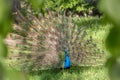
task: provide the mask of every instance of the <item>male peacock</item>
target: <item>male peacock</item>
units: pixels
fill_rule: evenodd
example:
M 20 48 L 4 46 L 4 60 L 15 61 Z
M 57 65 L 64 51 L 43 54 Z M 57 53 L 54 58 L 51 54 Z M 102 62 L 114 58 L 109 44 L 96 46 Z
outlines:
M 44 67 L 44 69 L 49 68 L 47 67 L 54 68 L 58 68 L 62 66 L 64 63 L 64 67 L 65 69 L 70 68 L 71 64 L 71 62 L 75 64 L 81 62 L 81 58 L 82 60 L 86 54 L 85 53 L 81 53 L 83 52 L 82 49 L 84 49 L 79 47 L 84 47 L 80 44 L 84 41 L 83 38 L 86 33 L 82 30 L 83 29 L 77 26 L 78 25 L 73 24 L 72 19 L 71 17 L 67 18 L 68 17 L 57 16 L 59 17 L 52 16 L 52 17 L 47 16 L 39 20 L 36 17 L 34 20 L 34 25 L 29 27 L 29 30 L 27 31 L 25 31 L 24 27 L 16 26 L 14 27 L 15 31 L 19 31 L 17 33 L 13 33 L 14 36 L 15 34 L 17 38 L 13 40 L 17 40 L 19 39 L 19 43 L 17 42 L 17 46 L 15 46 L 15 48 L 17 47 L 20 51 L 20 55 L 19 53 L 18 57 L 22 57 L 26 56 L 28 61 L 33 61 L 34 65 L 33 70 L 35 69 L 39 69 Z M 24 30 L 27 36 L 24 37 L 22 34 Z M 63 50 L 65 54 L 65 55 L 62 54 Z M 62 57 L 61 59 L 59 56 L 60 55 L 62 55 Z M 62 60 L 64 60 L 63 56 L 64 58 L 65 56 L 65 61 Z M 27 52 L 27 54 L 23 54 L 26 52 Z M 69 52 L 69 56 L 68 57 L 68 52 Z M 21 58 L 19 59 L 23 59 L 25 58 Z M 11 44 L 10 47 L 12 46 Z M 19 36 L 18 34 L 19 32 Z M 69 51 L 70 50 L 70 53 Z
M 50 14 L 49 16 L 42 17 L 39 19 L 38 20 L 35 16 L 31 16 L 30 14 L 33 24 L 34 25 L 27 27 L 30 28 L 26 30 L 26 26 L 24 27 L 19 26 L 15 26 L 14 25 L 13 30 L 16 31 L 11 33 L 13 37 L 11 38 L 14 43 L 14 45 L 12 44 L 9 45 L 11 49 L 11 53 L 15 53 L 15 54 L 15 56 L 17 55 L 19 59 L 20 61 L 21 59 L 21 63 L 19 63 L 17 62 L 18 65 L 24 65 L 24 63 L 28 63 L 24 66 L 29 66 L 31 65 L 32 70 L 40 69 L 53 68 L 58 68 L 62 66 L 63 64 L 64 63 L 64 67 L 65 69 L 70 68 L 72 62 L 73 67 L 74 66 L 83 64 L 87 63 L 86 64 L 90 63 L 90 60 L 89 55 L 93 55 L 95 51 L 94 48 L 96 47 L 92 42 L 92 37 L 89 39 L 89 36 L 86 37 L 87 34 L 86 29 L 88 27 L 77 26 L 75 23 L 73 18 L 59 15 L 60 16 L 55 16 Z M 64 46 L 68 46 L 64 49 L 63 51 Z M 64 50 L 65 55 L 61 54 L 63 53 Z M 65 56 L 65 63 L 64 61 L 63 63 L 64 58 Z M 32 63 L 30 63 L 30 61 L 34 62 Z M 69 56 L 68 57 L 68 52 L 69 52 Z M 27 34 L 26 35 L 26 36 L 23 35 Z M 88 38 L 88 39 L 84 39 L 87 38 Z M 7 40 L 10 41 L 12 40 Z M 9 43 L 11 42 L 6 42 Z M 17 53 L 18 51 L 18 54 L 16 54 Z M 14 57 L 13 59 L 15 59 Z M 82 23 L 81 24 L 82 26 Z M 70 53 L 69 51 L 70 50 Z M 13 54 L 12 55 L 13 57 Z

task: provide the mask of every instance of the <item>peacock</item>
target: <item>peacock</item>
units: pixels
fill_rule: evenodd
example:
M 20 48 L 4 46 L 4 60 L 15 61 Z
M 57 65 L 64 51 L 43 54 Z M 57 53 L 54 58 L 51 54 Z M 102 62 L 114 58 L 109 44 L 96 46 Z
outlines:
M 79 20 L 75 18 L 70 17 L 72 16 L 67 17 L 63 15 L 60 14 L 56 15 L 56 13 L 52 12 L 50 12 L 49 15 L 44 16 L 36 17 L 30 14 L 28 16 L 28 20 L 30 20 L 30 24 L 32 25 L 26 25 L 24 21 L 24 23 L 20 25 L 16 24 L 13 24 L 13 29 L 6 39 L 6 44 L 7 42 L 8 46 L 10 49 L 9 51 L 10 53 L 8 57 L 11 62 L 14 61 L 13 67 L 16 66 L 21 66 L 21 70 L 22 69 L 28 70 L 28 68 L 33 71 L 40 69 L 57 68 L 61 67 L 64 63 L 64 68 L 66 69 L 71 67 L 71 63 L 74 66 L 88 65 L 93 63 L 90 63 L 91 57 L 89 57 L 93 55 L 99 50 L 96 50 L 97 46 L 94 41 L 92 37 L 93 36 L 86 36 L 88 35 L 87 30 L 88 27 L 84 26 L 84 24 L 78 25 L 77 24 L 75 20 Z

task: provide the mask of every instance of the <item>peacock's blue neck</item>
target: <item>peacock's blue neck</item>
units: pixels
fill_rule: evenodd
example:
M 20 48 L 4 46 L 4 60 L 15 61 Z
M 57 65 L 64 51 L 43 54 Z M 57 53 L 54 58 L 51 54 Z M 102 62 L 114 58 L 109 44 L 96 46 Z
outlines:
M 68 55 L 68 51 L 64 51 L 65 55 Z

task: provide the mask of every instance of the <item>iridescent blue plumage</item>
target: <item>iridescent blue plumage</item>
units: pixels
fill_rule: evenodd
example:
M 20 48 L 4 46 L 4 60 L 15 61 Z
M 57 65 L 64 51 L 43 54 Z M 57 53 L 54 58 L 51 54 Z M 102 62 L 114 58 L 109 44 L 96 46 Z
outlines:
M 63 51 L 65 52 L 65 56 L 64 67 L 66 69 L 70 68 L 71 64 L 71 63 L 70 59 L 68 55 L 68 51 Z

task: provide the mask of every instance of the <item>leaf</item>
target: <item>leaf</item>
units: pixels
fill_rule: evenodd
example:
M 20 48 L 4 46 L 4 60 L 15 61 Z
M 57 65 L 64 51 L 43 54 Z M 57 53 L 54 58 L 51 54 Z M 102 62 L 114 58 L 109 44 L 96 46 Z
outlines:
M 4 80 L 4 70 L 2 64 L 0 62 L 0 80 Z
M 41 8 L 42 10 L 42 6 L 43 7 L 46 0 L 29 0 L 31 3 L 33 7 L 33 9 L 39 11 Z
M 1 28 L 0 26 L 0 35 L 4 38 L 5 38 L 7 34 L 11 31 L 11 25 L 12 21 L 8 19 L 7 19 L 1 23 L 0 24 Z
M 113 64 L 114 66 L 116 62 L 116 58 L 115 57 L 112 57 L 108 58 L 108 59 L 106 63 L 106 65 L 110 70 L 113 66 Z
M 8 33 L 9 32 L 11 28 L 11 24 L 12 20 L 11 21 L 12 17 L 10 14 L 10 10 L 9 5 L 10 7 L 10 2 L 8 1 L 9 4 L 6 6 L 6 4 L 5 0 L 0 0 L 0 35 L 5 38 Z
M 100 0 L 99 6 L 100 10 L 106 14 L 110 21 L 114 22 L 115 24 L 120 25 L 120 21 L 119 23 L 120 19 L 120 14 L 119 16 L 120 12 L 120 0 Z
M 116 27 L 113 27 L 110 31 L 110 32 L 106 40 L 106 45 L 107 49 L 111 52 L 112 56 L 114 56 L 119 57 L 120 55 L 120 28 Z
M 6 45 L 3 43 L 3 39 L 0 35 L 0 57 L 6 57 L 8 52 Z
M 5 14 L 6 10 L 6 8 L 4 0 L 0 0 L 0 23 L 2 21 L 5 16 L 2 16 Z
M 117 60 L 115 57 L 110 57 L 107 62 L 107 64 L 109 71 L 110 78 L 113 80 L 120 80 L 120 62 L 118 61 Z

